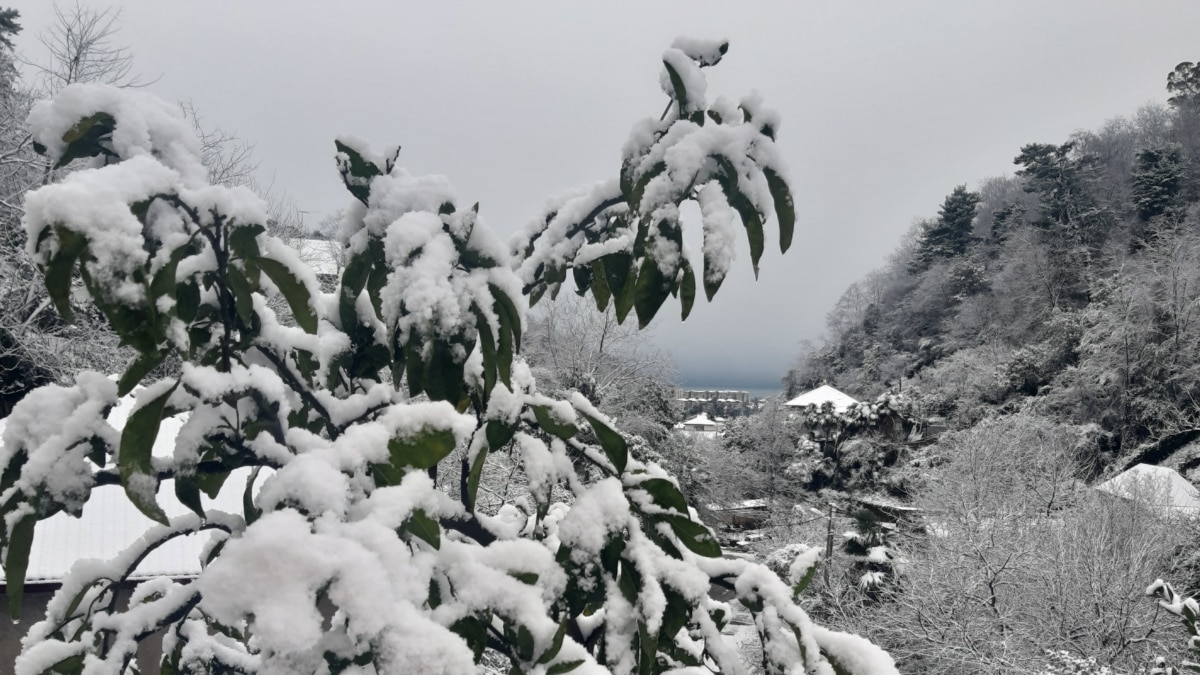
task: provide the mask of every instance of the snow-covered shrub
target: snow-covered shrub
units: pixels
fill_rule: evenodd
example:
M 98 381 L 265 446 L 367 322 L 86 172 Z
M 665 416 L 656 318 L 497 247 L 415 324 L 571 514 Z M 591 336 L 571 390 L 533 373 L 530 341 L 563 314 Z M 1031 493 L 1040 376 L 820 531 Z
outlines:
M 795 566 L 787 583 L 761 565 L 726 558 L 665 470 L 630 455 L 628 439 L 578 392 L 557 400 L 541 393 L 519 353 L 528 304 L 557 291 L 570 272 L 579 290 L 646 325 L 672 294 L 689 313 L 697 280 L 683 248 L 681 202 L 698 200 L 703 214 L 703 287 L 710 300 L 730 268 L 737 220 L 746 228 L 755 267 L 764 248 L 764 221 L 776 216 L 783 250 L 790 242 L 795 212 L 774 143 L 780 122 L 756 97 L 707 102 L 702 68 L 719 62 L 728 44 L 682 39 L 664 53 L 662 83 L 673 102 L 665 116 L 638 123 L 624 149 L 620 176 L 551 203 L 509 247 L 502 246 L 472 207 L 463 209 L 444 177 L 415 177 L 396 165 L 397 151 L 374 154 L 352 138 L 337 140 L 337 165 L 354 201 L 341 224 L 346 263 L 335 293 L 321 293 L 313 270 L 267 230 L 264 203 L 248 190 L 208 185 L 190 129 L 171 107 L 141 92 L 75 85 L 36 107 L 29 121 L 38 149 L 60 165 L 79 160 L 92 166 L 27 196 L 29 251 L 43 268 L 50 296 L 65 315 L 76 269 L 87 292 L 136 357 L 117 383 L 83 372 L 74 386 L 33 393 L 11 414 L 0 452 L 0 536 L 10 607 L 17 611 L 36 523 L 61 510 L 77 514 L 94 487 L 119 484 L 138 509 L 161 523 L 115 560 L 77 563 L 24 643 L 16 672 L 128 673 L 139 642 L 164 628 L 163 672 L 331 673 L 472 673 L 483 659 L 506 659 L 513 673 L 744 672 L 737 652 L 720 637 L 732 609 L 708 594 L 713 583 L 730 589 L 753 614 L 772 673 L 895 673 L 890 657 L 864 640 L 813 625 L 794 597 L 812 573 Z M 205 529 L 215 534 L 194 581 L 130 579 L 140 557 L 173 538 Z M 476 507 L 478 486 L 502 448 L 519 460 L 527 481 L 527 511 L 508 503 L 492 514 Z M 205 509 L 201 499 L 246 466 L 274 472 L 235 514 Z M 151 454 L 163 419 L 187 416 L 170 458 Z M 136 407 L 120 432 L 105 420 L 109 407 L 140 384 Z M 168 520 L 155 498 L 163 480 L 194 513 Z M 172 354 L 184 360 L 178 378 L 142 383 L 156 365 Z M 293 318 L 281 320 L 266 301 L 283 297 Z M 117 588 L 133 586 L 131 603 L 109 602 Z M 441 490 L 435 481 L 454 472 L 457 490 Z

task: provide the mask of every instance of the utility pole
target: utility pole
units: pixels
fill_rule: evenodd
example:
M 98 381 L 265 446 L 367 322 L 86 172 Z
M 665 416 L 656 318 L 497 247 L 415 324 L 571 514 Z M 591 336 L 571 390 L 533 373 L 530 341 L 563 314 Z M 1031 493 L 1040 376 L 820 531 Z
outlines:
M 830 580 L 830 569 L 832 561 L 833 549 L 833 503 L 831 500 L 828 505 L 827 524 L 827 533 L 824 570 L 824 579 L 826 587 L 829 588 Z

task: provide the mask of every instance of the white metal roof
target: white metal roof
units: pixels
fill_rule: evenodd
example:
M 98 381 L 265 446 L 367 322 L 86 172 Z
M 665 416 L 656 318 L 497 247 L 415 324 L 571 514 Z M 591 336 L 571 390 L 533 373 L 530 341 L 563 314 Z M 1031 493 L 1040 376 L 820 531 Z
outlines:
M 821 405 L 827 401 L 832 403 L 836 412 L 843 412 L 851 405 L 859 401 L 829 385 L 822 385 L 787 402 L 786 406 L 795 407 L 805 407 L 811 405 Z
M 702 412 L 697 416 L 682 423 L 685 426 L 716 426 L 717 422 L 707 417 L 707 413 Z
M 1200 491 L 1175 470 L 1167 467 L 1138 464 L 1113 478 L 1096 486 L 1098 490 L 1120 497 L 1146 503 L 1163 512 L 1190 515 L 1200 515 Z
M 91 497 L 84 506 L 82 517 L 77 519 L 62 512 L 37 524 L 26 575 L 26 583 L 50 583 L 60 581 L 78 559 L 111 559 L 138 539 L 148 529 L 157 524 L 132 506 L 120 486 L 102 486 L 93 488 Z M 174 539 L 148 555 L 136 569 L 134 578 L 144 578 L 161 576 L 182 577 L 196 576 L 200 570 L 200 553 L 213 533 L 205 532 Z M 241 469 L 232 473 L 215 501 L 201 496 L 203 507 L 241 514 L 243 489 L 250 469 Z M 174 449 L 174 442 L 184 420 L 178 417 L 163 420 L 153 452 L 157 456 L 170 456 Z M 159 487 L 158 502 L 168 517 L 176 517 L 191 512 L 175 496 L 172 482 L 166 481 Z M 119 430 L 126 420 L 134 402 L 132 393 L 120 401 L 109 416 L 109 422 Z M 7 421 L 0 418 L 0 438 Z M 5 583 L 0 571 L 0 587 Z

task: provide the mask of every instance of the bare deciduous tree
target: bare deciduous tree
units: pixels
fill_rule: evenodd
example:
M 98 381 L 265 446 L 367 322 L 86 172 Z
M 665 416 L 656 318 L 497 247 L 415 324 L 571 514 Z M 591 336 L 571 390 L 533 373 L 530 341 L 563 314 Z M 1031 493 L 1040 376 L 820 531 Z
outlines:
M 135 71 L 133 56 L 128 47 L 118 44 L 115 38 L 120 28 L 120 11 L 114 8 L 96 9 L 76 4 L 65 9 L 56 4 L 54 8 L 55 18 L 51 26 L 39 34 L 39 41 L 45 49 L 43 60 L 21 59 L 35 74 L 40 96 L 48 96 L 73 83 L 95 82 L 125 87 L 140 87 L 153 83 Z
M 986 421 L 943 442 L 939 450 L 949 461 L 933 472 L 919 502 L 927 515 L 928 535 L 908 544 L 900 575 L 901 588 L 884 608 L 843 608 L 847 622 L 886 646 L 908 672 L 939 673 L 976 672 L 1044 672 L 1049 652 L 1063 652 L 1126 671 L 1145 665 L 1153 655 L 1171 651 L 1172 630 L 1160 631 L 1172 622 L 1142 599 L 1145 584 L 1169 570 L 1176 547 L 1183 544 L 1186 533 L 1150 508 L 1091 490 L 1074 480 L 1080 429 L 1023 413 L 1006 419 Z M 876 620 L 882 610 L 888 621 Z

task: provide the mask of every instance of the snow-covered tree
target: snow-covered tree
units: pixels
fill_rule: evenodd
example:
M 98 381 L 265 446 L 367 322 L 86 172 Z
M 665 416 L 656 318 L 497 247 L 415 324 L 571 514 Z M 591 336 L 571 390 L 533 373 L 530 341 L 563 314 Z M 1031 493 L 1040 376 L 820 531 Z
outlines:
M 746 229 L 755 268 L 764 248 L 764 223 L 775 216 L 783 250 L 790 243 L 795 211 L 774 141 L 780 122 L 757 98 L 706 100 L 702 69 L 722 59 L 727 43 L 681 39 L 664 53 L 661 83 L 672 102 L 663 117 L 638 123 L 624 148 L 620 176 L 555 201 L 507 248 L 471 208 L 463 208 L 444 177 L 413 176 L 397 165 L 398 150 L 375 154 L 353 138 L 336 141 L 338 168 L 354 201 L 341 224 L 347 262 L 336 291 L 325 295 L 296 253 L 268 233 L 265 203 L 246 188 L 209 185 L 198 142 L 176 108 L 141 92 L 101 85 L 74 85 L 35 107 L 29 119 L 37 148 L 57 166 L 80 158 L 93 164 L 27 196 L 24 225 L 55 307 L 68 317 L 74 271 L 95 304 L 137 356 L 118 381 L 85 371 L 71 387 L 51 385 L 28 394 L 9 417 L 0 452 L 0 537 L 10 608 L 17 610 L 36 523 L 58 512 L 79 514 L 93 490 L 118 490 L 159 525 L 114 560 L 76 564 L 25 641 L 16 672 L 128 673 L 139 642 L 164 628 L 163 672 L 330 673 L 472 673 L 483 658 L 506 658 L 513 673 L 744 672 L 738 653 L 720 637 L 732 608 L 708 594 L 713 584 L 729 588 L 754 615 L 770 673 L 891 673 L 892 660 L 865 640 L 813 625 L 795 598 L 812 577 L 813 555 L 792 563 L 786 580 L 746 560 L 727 559 L 666 472 L 634 455 L 621 431 L 578 392 L 556 399 L 541 393 L 519 353 L 528 306 L 572 276 L 602 310 L 611 303 L 622 321 L 632 310 L 644 326 L 673 294 L 687 316 L 697 281 L 683 245 L 681 203 L 699 201 L 704 232 L 702 283 L 710 300 L 730 268 L 736 221 Z M 175 537 L 211 530 L 202 571 L 193 581 L 130 579 L 141 557 Z M 478 485 L 501 450 L 521 462 L 530 498 L 489 513 L 477 507 Z M 244 480 L 246 497 L 238 514 L 206 509 L 204 499 L 230 480 Z M 151 453 L 163 419 L 185 419 L 168 458 Z M 194 514 L 167 519 L 155 497 L 163 481 Z M 105 419 L 118 398 L 136 390 L 137 404 L 120 432 Z M 176 378 L 143 382 L 156 365 L 173 354 L 185 364 Z M 292 318 L 284 321 L 267 303 L 282 295 Z M 457 469 L 457 489 L 440 489 L 434 480 Z M 128 604 L 112 602 L 116 588 L 133 586 Z

